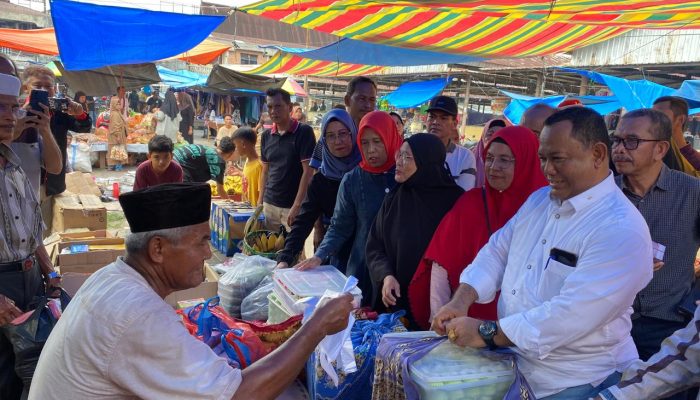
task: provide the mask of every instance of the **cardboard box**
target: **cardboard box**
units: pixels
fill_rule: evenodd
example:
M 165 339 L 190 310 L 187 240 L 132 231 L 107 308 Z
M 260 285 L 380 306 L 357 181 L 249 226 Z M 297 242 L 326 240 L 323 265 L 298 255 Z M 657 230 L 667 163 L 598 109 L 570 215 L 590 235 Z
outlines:
M 87 230 L 89 231 L 66 233 L 62 232 L 58 234 L 62 241 L 70 241 L 90 239 L 115 238 L 115 237 L 106 230 L 101 230 L 93 231 Z
M 76 172 L 66 173 L 65 179 L 66 181 L 66 190 L 73 194 L 85 194 L 94 195 L 98 197 L 102 194 L 98 186 L 93 179 L 92 175 L 88 173 Z
M 91 273 L 82 273 L 68 272 L 62 274 L 61 284 L 65 291 L 72 297 L 74 297 L 76 292 L 82 285 L 91 275 Z
M 255 209 L 247 205 L 233 203 L 229 201 L 213 201 L 211 207 L 210 225 L 211 231 L 211 241 L 213 246 L 225 256 L 230 257 L 235 253 L 240 251 L 238 246 L 240 241 L 244 238 L 244 229 L 247 221 L 253 214 Z M 264 221 L 264 217 L 261 213 L 259 221 Z
M 54 209 L 53 223 L 52 227 L 54 232 L 62 232 L 68 229 L 75 228 L 86 228 L 93 231 L 100 230 L 106 230 L 107 226 L 107 211 L 98 196 L 81 194 L 79 195 L 63 194 L 54 197 Z
M 120 256 L 125 254 L 125 250 L 92 250 L 87 252 L 74 254 L 59 254 L 63 249 L 75 244 L 102 245 L 124 245 L 124 238 L 102 238 L 100 239 L 91 239 L 68 241 L 63 241 L 59 243 L 57 248 L 58 254 L 56 264 L 59 270 L 63 274 L 68 272 L 81 273 L 93 273 L 105 266 L 113 262 Z
M 209 265 L 205 263 L 203 273 L 206 281 L 194 288 L 175 292 L 165 298 L 165 301 L 171 306 L 176 307 L 178 301 L 200 298 L 206 299 L 217 295 L 219 275 Z M 82 285 L 93 273 L 66 272 L 62 274 L 62 286 L 72 298 Z
M 204 282 L 194 288 L 173 292 L 164 299 L 168 304 L 175 308 L 180 300 L 181 301 L 199 298 L 207 299 L 216 296 L 218 292 L 218 282 L 219 276 L 217 272 L 206 263 L 205 262 L 203 271 L 204 277 Z

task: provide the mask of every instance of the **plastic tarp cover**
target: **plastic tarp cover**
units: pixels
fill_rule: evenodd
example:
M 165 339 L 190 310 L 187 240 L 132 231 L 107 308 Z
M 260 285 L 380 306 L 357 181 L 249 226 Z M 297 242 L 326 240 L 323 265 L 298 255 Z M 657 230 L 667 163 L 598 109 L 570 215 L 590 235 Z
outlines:
M 458 55 L 398 47 L 344 38 L 332 44 L 312 50 L 277 46 L 270 46 L 279 50 L 296 54 L 308 59 L 367 65 L 390 66 L 408 66 L 442 64 L 452 64 L 482 61 L 485 58 L 470 56 Z
M 587 77 L 597 83 L 608 86 L 622 106 L 628 111 L 644 108 L 649 108 L 653 106 L 653 102 L 658 98 L 663 96 L 674 95 L 675 89 L 646 80 L 629 80 L 596 72 L 569 68 L 558 68 L 562 71 L 576 73 Z M 692 99 L 687 99 L 692 107 L 700 106 L 700 102 L 695 103 Z
M 67 71 L 61 63 L 56 60 L 55 65 L 62 75 L 60 79 L 69 85 L 75 91 L 82 90 L 89 96 L 99 96 L 115 94 L 118 86 L 123 86 L 128 90 L 135 90 L 148 85 L 160 82 L 161 79 L 154 63 L 149 63 L 98 68 L 93 70 Z
M 246 93 L 258 95 L 271 88 L 280 88 L 284 83 L 284 79 L 274 78 L 243 73 L 219 65 L 215 65 L 206 82 L 206 86 L 200 89 L 216 93 L 230 93 L 235 91 L 241 93 Z
M 440 93 L 451 82 L 452 77 L 423 81 L 409 82 L 400 86 L 395 90 L 384 97 L 391 105 L 397 108 L 404 108 L 415 107 L 428 101 Z
M 504 115 L 514 124 L 519 124 L 520 120 L 527 109 L 535 104 L 542 103 L 554 108 L 557 108 L 560 103 L 567 99 L 576 99 L 582 102 L 584 106 L 593 109 L 603 116 L 622 107 L 615 96 L 572 96 L 562 95 L 539 98 L 501 90 L 502 93 L 510 97 L 511 101 L 504 111 Z
M 175 88 L 184 88 L 206 84 L 207 76 L 184 70 L 174 71 L 161 66 L 157 66 L 157 70 L 161 79 L 161 82 Z
M 225 20 L 224 16 L 189 15 L 120 7 L 106 6 L 63 0 L 52 0 L 51 5 L 51 13 L 61 58 L 67 70 L 83 70 L 123 64 L 138 64 L 172 57 L 191 49 L 201 42 Z M 94 35 L 87 32 L 85 27 L 92 27 Z
M 45 28 L 43 29 L 26 30 L 8 29 L 0 29 L 0 47 L 3 47 L 15 50 L 38 54 L 49 55 L 53 56 L 58 55 L 58 49 L 53 28 Z

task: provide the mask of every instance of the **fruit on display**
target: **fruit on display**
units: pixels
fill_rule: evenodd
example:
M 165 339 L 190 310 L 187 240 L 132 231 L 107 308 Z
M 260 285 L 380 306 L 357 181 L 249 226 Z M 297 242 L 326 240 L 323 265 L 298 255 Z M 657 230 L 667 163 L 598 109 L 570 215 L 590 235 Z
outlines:
M 267 253 L 280 251 L 284 248 L 286 237 L 286 233 L 279 233 L 269 232 L 271 233 L 264 234 L 262 233 L 254 238 L 254 242 L 252 244 L 253 249 L 258 252 Z

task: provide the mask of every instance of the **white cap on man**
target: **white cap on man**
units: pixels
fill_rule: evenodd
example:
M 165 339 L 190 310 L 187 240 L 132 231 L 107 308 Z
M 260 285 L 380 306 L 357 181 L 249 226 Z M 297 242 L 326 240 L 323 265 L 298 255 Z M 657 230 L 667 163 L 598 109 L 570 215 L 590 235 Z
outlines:
M 0 95 L 6 95 L 11 96 L 18 97 L 20 93 L 21 84 L 20 80 L 16 77 L 12 75 L 4 74 L 0 73 Z

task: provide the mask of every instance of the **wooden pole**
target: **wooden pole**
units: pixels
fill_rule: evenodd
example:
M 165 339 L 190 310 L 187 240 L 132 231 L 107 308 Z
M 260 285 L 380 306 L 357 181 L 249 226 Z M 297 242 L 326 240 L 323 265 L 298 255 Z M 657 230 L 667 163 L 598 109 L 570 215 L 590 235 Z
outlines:
M 470 97 L 471 81 L 471 74 L 467 74 L 465 78 L 466 80 L 465 94 L 463 108 L 462 118 L 461 122 L 462 132 L 468 123 L 468 114 Z
M 582 96 L 587 95 L 588 91 L 589 83 L 589 78 L 586 76 L 582 76 L 581 78 L 581 82 L 580 86 L 579 95 Z

